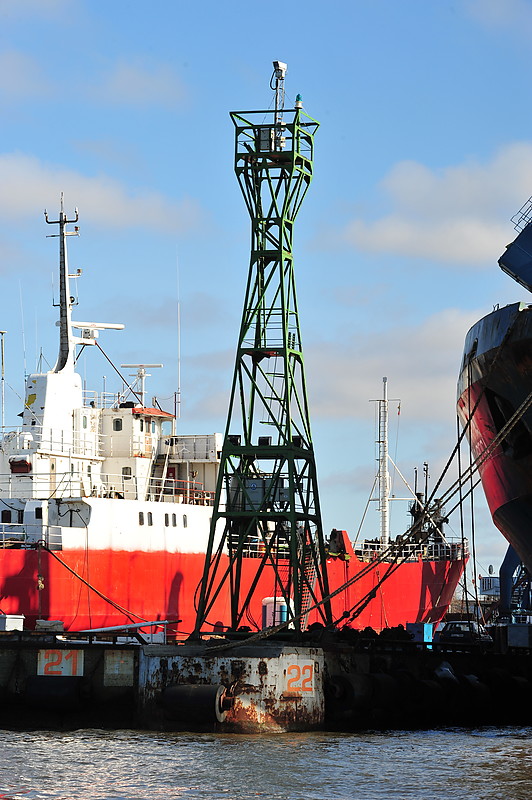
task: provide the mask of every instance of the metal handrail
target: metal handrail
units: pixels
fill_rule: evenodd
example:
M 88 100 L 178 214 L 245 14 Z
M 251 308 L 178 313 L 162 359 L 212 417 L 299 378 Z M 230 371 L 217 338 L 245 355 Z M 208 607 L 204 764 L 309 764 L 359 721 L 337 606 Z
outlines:
M 70 472 L 32 473 L 22 476 L 10 473 L 0 474 L 0 499 L 40 499 L 80 497 L 99 497 L 156 501 L 200 505 L 212 505 L 214 501 L 214 492 L 205 489 L 204 484 L 197 481 L 168 478 L 156 478 L 149 476 L 144 479 L 131 475 L 102 473 L 97 476 Z M 30 479 L 22 482 L 21 477 Z
M 427 560 L 447 560 L 456 561 L 468 557 L 467 542 L 463 545 L 461 539 L 455 541 L 446 537 L 446 542 L 435 542 L 425 541 L 421 543 L 415 542 L 391 544 L 384 548 L 380 541 L 363 541 L 355 549 L 355 554 L 360 560 L 367 561 L 382 557 L 384 549 L 386 552 L 385 561 L 392 561 L 397 557 L 408 560 L 416 560 L 420 558 Z

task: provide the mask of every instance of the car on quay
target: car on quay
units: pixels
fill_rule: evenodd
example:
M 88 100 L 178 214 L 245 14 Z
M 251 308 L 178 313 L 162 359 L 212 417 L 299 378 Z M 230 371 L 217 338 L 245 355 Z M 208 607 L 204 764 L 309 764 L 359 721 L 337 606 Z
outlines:
M 487 646 L 493 644 L 493 639 L 483 626 L 476 621 L 460 620 L 446 622 L 443 627 L 435 636 L 434 642 L 440 644 L 451 644 L 462 645 L 481 644 Z

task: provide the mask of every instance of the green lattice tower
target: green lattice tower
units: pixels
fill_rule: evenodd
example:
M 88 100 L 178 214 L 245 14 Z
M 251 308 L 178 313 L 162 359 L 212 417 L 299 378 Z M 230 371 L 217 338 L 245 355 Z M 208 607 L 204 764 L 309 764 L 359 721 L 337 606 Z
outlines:
M 319 124 L 304 112 L 298 99 L 295 109 L 285 110 L 279 103 L 282 88 L 276 80 L 276 110 L 230 113 L 236 129 L 235 170 L 252 222 L 251 258 L 228 414 L 205 569 L 199 597 L 196 632 L 204 628 L 217 595 L 229 585 L 231 592 L 231 628 L 249 623 L 249 604 L 264 569 L 274 572 L 276 587 L 273 596 L 283 598 L 294 628 L 306 627 L 306 610 L 328 594 L 324 542 L 308 407 L 292 254 L 293 224 L 312 178 L 313 138 Z M 244 582 L 242 571 L 243 559 L 256 558 L 255 580 Z M 331 621 L 330 606 L 326 602 L 319 607 L 324 624 Z

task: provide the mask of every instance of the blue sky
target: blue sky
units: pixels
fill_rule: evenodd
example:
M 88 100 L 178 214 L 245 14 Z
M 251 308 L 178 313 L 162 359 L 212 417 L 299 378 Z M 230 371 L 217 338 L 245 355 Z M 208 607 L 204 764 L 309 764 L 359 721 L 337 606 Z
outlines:
M 435 480 L 456 439 L 455 393 L 464 337 L 470 325 L 498 304 L 528 299 L 525 291 L 500 272 L 496 261 L 514 235 L 509 219 L 532 194 L 532 141 L 526 81 L 532 32 L 532 2 L 526 0 L 359 0 L 277 4 L 120 0 L 109 3 L 85 0 L 0 0 L 0 277 L 3 288 L 1 327 L 6 330 L 6 422 L 16 424 L 25 370 L 34 371 L 40 351 L 52 366 L 58 349 L 51 286 L 58 255 L 42 215 L 45 206 L 54 217 L 63 190 L 68 210 L 79 206 L 81 238 L 69 240 L 71 271 L 82 267 L 77 318 L 126 323 L 126 332 L 106 332 L 100 342 L 116 363 L 163 362 L 165 370 L 155 370 L 147 389 L 170 408 L 177 381 L 176 301 L 179 289 L 182 318 L 182 433 L 223 431 L 249 255 L 250 224 L 233 172 L 233 130 L 228 111 L 270 107 L 271 60 L 287 61 L 287 104 L 301 92 L 306 111 L 322 123 L 316 137 L 315 178 L 298 219 L 295 235 L 295 264 L 325 529 L 340 527 L 355 533 L 371 487 L 375 466 L 374 403 L 386 374 L 391 398 L 402 398 L 397 461 L 407 478 L 427 460 Z M 479 494 L 477 530 L 480 569 L 500 561 L 506 545 L 491 523 Z M 113 385 L 110 369 L 93 350 L 80 367 L 90 389 Z M 407 523 L 406 508 L 396 508 L 391 533 L 399 534 Z M 367 536 L 377 535 L 377 514 L 371 510 Z M 394 456 L 397 421 L 395 412 L 390 429 Z

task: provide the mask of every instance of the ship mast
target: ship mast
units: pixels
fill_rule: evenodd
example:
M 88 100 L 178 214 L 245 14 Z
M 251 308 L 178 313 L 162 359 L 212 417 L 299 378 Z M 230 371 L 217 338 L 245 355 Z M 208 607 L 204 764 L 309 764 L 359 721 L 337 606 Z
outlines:
M 199 594 L 196 635 L 209 624 L 209 615 L 224 586 L 229 589 L 231 601 L 231 628 L 250 623 L 250 606 L 262 578 L 268 576 L 268 595 L 284 603 L 290 625 L 298 631 L 305 626 L 305 612 L 322 597 L 328 597 L 325 550 L 307 398 L 293 264 L 292 245 L 293 224 L 312 178 L 313 138 L 319 124 L 304 113 L 299 96 L 293 109 L 284 108 L 285 63 L 276 60 L 270 85 L 275 94 L 275 110 L 230 113 L 235 127 L 235 171 L 252 223 L 251 257 L 229 408 L 203 578 Z M 251 558 L 254 563 L 251 587 L 242 575 Z M 329 603 L 319 606 L 324 624 L 332 620 Z
M 387 384 L 387 377 L 383 377 L 383 395 L 382 399 L 378 401 L 378 417 L 379 421 L 378 432 L 379 459 L 378 478 L 379 505 L 378 509 L 380 513 L 380 542 L 383 547 L 387 547 L 389 543 L 389 529 L 390 477 L 388 467 L 388 407 Z
M 60 318 L 59 322 L 60 332 L 59 352 L 57 361 L 52 371 L 56 373 L 61 372 L 67 365 L 73 368 L 74 362 L 75 342 L 72 332 L 71 312 L 73 299 L 70 295 L 66 241 L 66 236 L 79 236 L 78 227 L 71 232 L 67 232 L 66 225 L 76 223 L 79 218 L 78 210 L 76 207 L 74 219 L 69 220 L 64 211 L 63 193 L 61 192 L 60 210 L 59 219 L 54 221 L 49 219 L 46 209 L 44 213 L 47 224 L 59 224 L 59 234 L 53 234 L 46 238 L 60 237 L 59 264 L 60 268 L 59 277 L 59 298 Z

